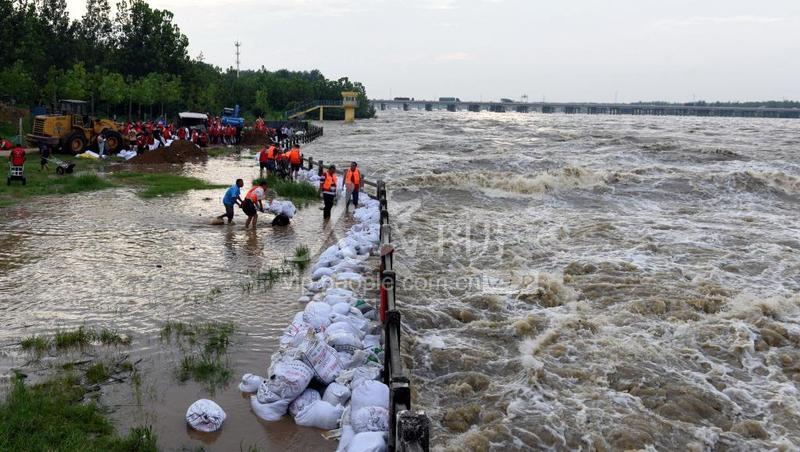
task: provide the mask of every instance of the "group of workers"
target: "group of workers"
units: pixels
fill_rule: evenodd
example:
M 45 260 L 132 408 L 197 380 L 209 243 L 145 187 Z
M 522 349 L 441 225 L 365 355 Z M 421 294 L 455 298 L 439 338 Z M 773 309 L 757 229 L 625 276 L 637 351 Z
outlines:
M 261 149 L 258 154 L 259 168 L 260 176 L 264 177 L 267 175 L 273 174 L 283 178 L 287 177 L 292 180 L 296 180 L 302 166 L 303 156 L 300 150 L 300 146 L 297 143 L 288 149 L 283 149 L 274 142 L 269 141 L 269 144 Z
M 228 225 L 233 223 L 234 211 L 236 206 L 240 207 L 247 217 L 245 229 L 256 228 L 258 213 L 265 211 L 264 202 L 269 195 L 266 179 L 262 178 L 256 180 L 242 199 L 241 190 L 244 186 L 243 179 L 238 179 L 225 193 L 222 200 L 226 212 L 216 218 L 222 222 L 226 217 Z M 323 198 L 323 220 L 329 220 L 336 198 L 338 183 L 338 178 L 335 165 L 330 165 L 320 179 L 319 188 Z M 356 162 L 352 162 L 349 168 L 344 173 L 344 184 L 347 194 L 346 211 L 352 201 L 354 208 L 358 208 L 359 193 L 362 188 L 363 180 Z M 273 225 L 285 225 L 289 224 L 288 217 L 279 214 L 273 221 Z M 271 145 L 270 149 L 273 153 L 277 148 Z M 270 198 L 267 207 L 273 202 Z M 292 149 L 299 153 L 299 148 Z M 295 171 L 299 171 L 299 165 Z

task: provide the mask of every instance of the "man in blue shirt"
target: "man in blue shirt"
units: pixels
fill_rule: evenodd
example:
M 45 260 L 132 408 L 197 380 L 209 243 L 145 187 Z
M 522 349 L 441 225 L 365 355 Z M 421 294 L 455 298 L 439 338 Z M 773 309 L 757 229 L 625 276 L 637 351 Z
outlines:
M 221 221 L 224 217 L 228 217 L 228 224 L 233 224 L 234 209 L 234 205 L 239 205 L 241 208 L 240 190 L 244 184 L 242 179 L 237 179 L 235 184 L 228 188 L 222 200 L 223 204 L 225 207 L 225 214 L 216 217 Z

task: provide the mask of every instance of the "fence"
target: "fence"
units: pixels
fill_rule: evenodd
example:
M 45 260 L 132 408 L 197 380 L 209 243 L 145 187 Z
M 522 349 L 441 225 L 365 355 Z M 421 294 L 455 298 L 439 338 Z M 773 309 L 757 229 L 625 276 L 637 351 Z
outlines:
M 410 381 L 403 366 L 400 348 L 402 321 L 401 313 L 396 304 L 396 274 L 394 270 L 394 248 L 392 244 L 391 228 L 386 185 L 383 180 L 371 181 L 363 179 L 364 185 L 375 188 L 375 195 L 369 195 L 380 202 L 380 269 L 379 273 L 380 289 L 380 318 L 383 326 L 384 354 L 383 380 L 390 390 L 390 433 L 388 442 L 389 452 L 425 452 L 429 450 L 430 434 L 430 420 L 423 411 L 412 411 Z M 322 160 L 315 161 L 311 156 L 303 162 L 308 164 L 308 169 L 312 170 L 317 163 L 320 175 L 324 170 L 324 164 Z
M 283 148 L 287 148 L 296 145 L 308 143 L 324 135 L 324 127 L 316 126 L 307 122 L 300 122 L 298 123 L 283 123 L 289 126 L 296 130 L 300 129 L 304 131 L 304 134 L 285 138 L 285 139 L 278 141 L 278 145 Z M 274 129 L 279 127 L 270 127 Z

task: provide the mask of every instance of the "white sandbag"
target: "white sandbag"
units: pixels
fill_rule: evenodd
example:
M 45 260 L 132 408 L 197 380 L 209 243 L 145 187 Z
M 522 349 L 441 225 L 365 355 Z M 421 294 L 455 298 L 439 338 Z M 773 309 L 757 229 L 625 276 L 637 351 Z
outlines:
M 350 272 L 346 272 L 334 273 L 334 278 L 335 276 L 336 281 L 349 281 L 359 283 L 364 281 L 364 277 L 358 273 Z
M 304 309 L 303 321 L 317 330 L 322 329 L 330 325 L 332 309 L 328 304 L 319 302 L 309 302 Z
M 308 405 L 294 417 L 296 423 L 301 426 L 312 427 L 329 430 L 337 428 L 344 409 L 341 405 L 335 406 L 325 401 L 319 400 Z
M 350 399 L 351 393 L 350 389 L 346 386 L 333 381 L 325 390 L 322 400 L 326 401 L 332 405 L 340 405 L 344 406 L 349 399 Z
M 341 428 L 341 435 L 339 439 L 339 444 L 335 452 L 346 452 L 348 447 L 355 435 L 353 428 L 349 425 L 344 425 L 345 416 L 343 415 L 342 421 L 343 425 Z
M 335 349 L 322 341 L 309 339 L 302 345 L 301 350 L 303 358 L 313 370 L 316 378 L 325 384 L 329 384 L 336 379 L 342 369 L 341 365 L 338 360 Z
M 345 258 L 336 265 L 332 267 L 334 271 L 338 272 L 342 272 L 346 271 L 358 273 L 365 272 L 366 270 L 366 265 L 360 260 L 356 258 Z
M 331 323 L 346 322 L 353 326 L 358 332 L 359 330 L 361 336 L 369 332 L 370 328 L 369 321 L 363 318 L 359 318 L 355 316 L 351 315 L 343 315 L 331 312 L 330 317 L 329 316 Z
M 257 375 L 247 373 L 242 376 L 241 381 L 239 385 L 239 390 L 243 392 L 257 392 L 259 388 L 264 381 L 264 379 Z
M 281 400 L 292 401 L 304 391 L 307 387 L 314 375 L 314 370 L 308 365 L 300 360 L 287 358 L 276 363 L 271 367 L 271 374 L 267 380 L 260 386 L 257 396 L 262 404 L 274 401 L 274 395 L 278 396 Z
M 260 403 L 256 396 L 251 396 L 251 408 L 257 417 L 266 421 L 278 421 L 285 415 L 290 402 L 286 400 L 280 400 L 269 403 Z
M 346 246 L 346 247 L 340 249 L 340 252 L 343 258 L 355 258 L 358 254 L 354 247 L 350 246 Z
M 292 202 L 287 200 L 283 201 L 277 200 L 273 200 L 269 207 L 270 212 L 277 215 L 281 214 L 286 216 L 289 218 L 293 218 L 296 213 L 296 207 Z
M 297 301 L 299 302 L 297 303 L 305 304 L 311 301 L 311 299 L 309 296 L 306 295 L 299 297 Z
M 316 389 L 307 388 L 303 393 L 290 403 L 289 408 L 289 413 L 294 417 L 307 406 L 314 402 L 322 399 L 320 394 Z
M 355 434 L 348 445 L 347 452 L 383 452 L 387 450 L 387 432 L 365 432 Z
M 357 350 L 363 349 L 362 341 L 355 335 L 349 332 L 340 331 L 329 334 L 326 332 L 325 337 L 326 343 L 334 348 L 338 352 L 346 352 L 352 354 Z
M 193 429 L 204 432 L 213 432 L 219 429 L 222 425 L 226 418 L 226 414 L 219 405 L 212 401 L 207 399 L 200 399 L 190 405 L 186 413 L 186 421 Z
M 286 348 L 299 347 L 303 341 L 309 329 L 314 329 L 311 325 L 302 320 L 302 312 L 300 313 L 300 322 L 295 319 L 285 328 L 280 341 L 281 348 Z
M 338 321 L 333 323 L 326 329 L 325 334 L 326 337 L 336 334 L 340 333 L 344 333 L 354 335 L 360 339 L 364 335 L 359 330 L 350 323 L 346 321 Z
M 312 280 L 316 281 L 324 276 L 328 276 L 329 277 L 334 273 L 334 269 L 330 267 L 320 267 L 312 272 Z
M 331 245 L 331 246 L 321 253 L 319 257 L 319 261 L 330 261 L 334 259 L 342 259 L 339 248 L 335 245 Z
M 388 410 L 389 406 L 389 388 L 384 383 L 373 380 L 364 380 L 360 382 L 354 381 L 357 385 L 353 387 L 351 401 L 352 413 L 358 412 L 361 408 L 374 406 L 381 407 Z
M 332 306 L 332 312 L 338 314 L 342 315 L 346 315 L 349 314 L 351 306 L 346 302 L 341 302 Z
M 352 427 L 356 433 L 371 432 L 384 432 L 389 430 L 389 411 L 383 407 L 373 406 L 368 406 L 352 412 L 351 417 L 351 423 Z
M 317 293 L 329 288 L 333 285 L 333 281 L 331 277 L 327 276 L 323 276 L 318 280 L 306 286 L 307 289 L 311 292 Z
M 365 335 L 362 341 L 364 348 L 373 348 L 381 346 L 381 335 Z

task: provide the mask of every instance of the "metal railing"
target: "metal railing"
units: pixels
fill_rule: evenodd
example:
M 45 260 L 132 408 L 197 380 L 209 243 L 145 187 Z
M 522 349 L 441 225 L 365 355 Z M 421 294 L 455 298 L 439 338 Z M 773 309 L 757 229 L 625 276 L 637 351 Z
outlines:
M 300 113 L 322 106 L 323 107 L 340 107 L 344 104 L 342 100 L 317 100 L 304 103 L 299 106 L 284 112 L 284 117 L 289 118 L 294 115 Z

